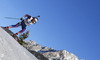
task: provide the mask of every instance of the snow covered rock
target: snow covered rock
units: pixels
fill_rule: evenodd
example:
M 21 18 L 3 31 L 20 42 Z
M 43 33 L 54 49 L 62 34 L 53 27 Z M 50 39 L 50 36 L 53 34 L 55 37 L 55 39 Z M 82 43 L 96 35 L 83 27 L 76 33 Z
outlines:
M 78 59 L 74 54 L 70 53 L 65 50 L 59 50 L 61 51 L 50 52 L 40 53 L 42 54 L 50 60 L 78 60 Z
M 41 46 L 34 41 L 25 41 L 27 44 L 24 45 L 26 49 L 31 50 L 37 51 L 36 52 L 41 50 L 42 48 L 42 46 Z
M 65 50 L 54 50 L 53 48 L 43 47 L 35 42 L 36 41 L 24 41 L 27 43 L 26 48 L 29 50 L 38 52 L 50 60 L 79 60 L 78 57 L 73 54 L 68 52 Z M 31 48 L 31 49 L 30 50 L 30 48 Z
M 38 60 L 38 59 L 24 48 L 14 39 L 5 31 L 0 27 L 0 60 Z

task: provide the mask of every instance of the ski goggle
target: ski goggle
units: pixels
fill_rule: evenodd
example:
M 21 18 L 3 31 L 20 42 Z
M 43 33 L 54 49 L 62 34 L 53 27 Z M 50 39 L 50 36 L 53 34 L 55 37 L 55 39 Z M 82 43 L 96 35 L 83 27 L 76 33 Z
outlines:
M 38 19 L 37 18 L 34 19 L 37 23 Z

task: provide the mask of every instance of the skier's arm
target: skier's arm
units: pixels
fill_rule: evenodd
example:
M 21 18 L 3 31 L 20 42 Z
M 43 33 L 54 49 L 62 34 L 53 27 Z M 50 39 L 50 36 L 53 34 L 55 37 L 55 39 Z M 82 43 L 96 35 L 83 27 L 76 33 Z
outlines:
M 28 17 L 31 16 L 27 14 L 23 17 Z
M 23 20 L 25 17 L 29 18 L 31 16 L 27 14 L 24 16 L 19 20 Z

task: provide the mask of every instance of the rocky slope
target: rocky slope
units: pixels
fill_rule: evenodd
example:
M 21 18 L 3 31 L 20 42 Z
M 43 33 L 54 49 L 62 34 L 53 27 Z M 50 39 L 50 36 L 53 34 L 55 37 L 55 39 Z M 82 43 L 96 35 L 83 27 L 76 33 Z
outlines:
M 53 48 L 43 47 L 35 42 L 36 41 L 30 40 L 32 41 L 25 41 L 27 44 L 24 45 L 26 49 L 30 50 L 31 51 L 35 51 L 41 54 L 50 60 L 79 60 L 78 57 L 73 54 L 68 52 L 65 50 L 54 50 Z

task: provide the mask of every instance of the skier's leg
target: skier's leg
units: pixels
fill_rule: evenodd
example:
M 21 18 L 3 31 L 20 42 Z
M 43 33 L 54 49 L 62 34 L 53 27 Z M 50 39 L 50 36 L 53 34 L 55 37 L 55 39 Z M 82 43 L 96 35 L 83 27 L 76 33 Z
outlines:
M 22 30 L 15 34 L 13 35 L 17 35 L 25 31 L 26 29 L 26 23 L 25 25 L 24 21 L 21 22 Z
M 15 24 L 17 25 L 13 25 L 5 27 L 5 29 L 12 28 L 19 27 L 20 25 L 20 23 Z
M 8 27 L 11 28 L 19 27 L 19 24 L 15 24 L 17 25 L 12 25 Z
M 17 33 L 13 35 L 17 35 L 25 31 L 27 29 L 25 28 L 23 29 Z

